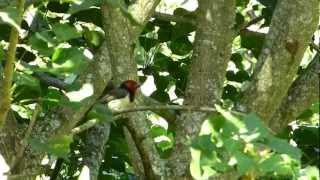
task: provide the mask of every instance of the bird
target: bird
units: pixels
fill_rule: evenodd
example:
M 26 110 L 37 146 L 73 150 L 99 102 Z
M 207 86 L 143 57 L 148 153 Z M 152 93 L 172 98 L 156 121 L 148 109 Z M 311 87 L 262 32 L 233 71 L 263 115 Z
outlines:
M 122 109 L 133 102 L 134 102 L 137 92 L 140 86 L 140 84 L 133 80 L 126 80 L 121 83 L 117 88 L 114 83 L 111 79 L 110 80 L 104 90 L 102 94 L 98 100 L 99 103 L 103 104 L 107 104 L 109 108 L 116 110 Z

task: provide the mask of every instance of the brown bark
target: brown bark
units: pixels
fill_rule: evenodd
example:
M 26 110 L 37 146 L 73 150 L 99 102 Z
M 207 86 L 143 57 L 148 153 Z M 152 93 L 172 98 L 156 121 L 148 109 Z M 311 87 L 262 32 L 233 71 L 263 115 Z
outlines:
M 245 92 L 240 104 L 237 108 L 242 111 L 254 111 L 260 115 L 264 121 L 269 122 L 272 116 L 279 106 L 282 100 L 285 96 L 297 72 L 302 57 L 317 26 L 319 16 L 318 14 L 319 10 L 318 1 L 316 0 L 305 1 L 295 0 L 284 0 L 282 1 L 278 1 L 272 20 L 269 33 L 267 34 L 262 51 L 260 55 L 254 72 L 253 79 Z
M 279 132 L 298 116 L 304 110 L 309 107 L 314 103 L 320 100 L 319 99 L 320 92 L 319 91 L 320 87 L 319 86 L 319 81 L 320 67 L 319 54 L 317 54 L 312 61 L 308 66 L 304 73 L 299 76 L 293 83 L 289 89 L 286 97 L 282 102 L 279 109 L 276 112 L 271 119 L 269 123 L 269 127 L 276 132 Z
M 235 15 L 235 2 L 223 0 L 216 1 L 208 0 L 199 1 L 199 8 L 197 11 L 197 26 L 192 62 L 190 69 L 189 80 L 186 91 L 185 104 L 187 105 L 204 106 L 212 106 L 219 102 L 222 94 L 223 84 L 225 77 L 226 68 L 231 54 L 231 48 L 233 32 L 233 27 Z M 176 133 L 176 145 L 173 153 L 169 160 L 170 174 L 166 174 L 168 179 L 184 178 L 191 179 L 189 171 L 190 155 L 189 148 L 186 144 L 188 138 L 194 138 L 199 133 L 200 127 L 207 113 L 199 112 L 194 112 L 190 113 L 186 112 L 181 115 L 176 122 L 177 126 Z
M 123 14 L 118 8 L 111 7 L 107 4 L 103 4 L 102 8 L 104 24 L 104 30 L 106 34 L 106 40 L 108 43 L 108 50 L 110 51 L 110 55 L 113 78 L 114 82 L 120 82 L 128 79 L 137 80 L 137 66 L 133 57 L 135 42 L 144 25 L 153 12 L 156 6 L 159 2 L 159 0 L 150 1 L 138 0 L 129 9 L 134 10 L 132 16 L 139 24 L 139 25 L 134 24 L 126 17 Z M 132 155 L 137 154 L 142 157 L 137 159 L 131 156 L 131 160 L 137 160 L 132 163 L 136 164 L 135 168 L 143 168 L 141 169 L 135 169 L 138 176 L 147 179 L 154 179 L 153 167 L 155 162 L 152 158 L 153 156 L 157 156 L 156 150 L 154 148 L 152 139 L 144 137 L 149 133 L 147 127 L 145 113 L 135 113 L 128 121 L 127 126 L 132 130 L 128 132 L 125 129 L 126 136 L 130 151 L 132 151 Z M 97 159 L 97 166 L 91 167 L 95 170 L 98 170 L 101 160 Z M 98 154 L 103 154 L 104 150 L 103 148 L 99 148 Z M 96 139 L 96 135 L 92 135 L 89 139 Z M 140 139 L 147 139 L 148 141 L 140 142 Z M 102 137 L 101 141 L 105 142 L 106 140 Z M 87 146 L 88 150 L 92 148 L 91 146 Z M 99 125 L 95 128 L 101 127 L 99 128 L 104 129 Z M 132 137 L 140 137 L 138 138 L 129 138 Z M 92 158 L 95 159 L 94 157 L 90 157 L 92 162 Z M 127 133 L 131 132 L 131 136 Z M 148 144 L 144 143 L 148 142 Z

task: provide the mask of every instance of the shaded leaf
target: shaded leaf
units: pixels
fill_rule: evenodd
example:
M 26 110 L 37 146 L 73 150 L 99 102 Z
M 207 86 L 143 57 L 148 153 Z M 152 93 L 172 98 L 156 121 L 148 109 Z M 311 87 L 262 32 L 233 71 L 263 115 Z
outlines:
M 88 119 L 97 119 L 101 122 L 111 122 L 112 120 L 113 114 L 112 116 L 112 111 L 106 106 L 102 104 L 95 104 L 89 112 L 87 116 Z
M 52 26 L 52 29 L 55 34 L 57 39 L 61 42 L 67 41 L 72 39 L 81 37 L 81 35 L 76 29 L 76 28 L 68 24 L 64 24 L 58 23 Z
M 70 151 L 70 149 L 69 147 L 73 140 L 73 137 L 71 136 L 63 135 L 65 136 L 60 136 L 50 139 L 46 142 L 44 142 L 39 139 L 34 138 L 29 141 L 32 148 L 33 149 L 40 152 L 45 152 L 54 155 L 58 157 L 61 157 L 66 159 Z
M 235 157 L 237 161 L 237 169 L 240 175 L 244 175 L 247 172 L 255 168 L 256 167 L 256 163 L 253 158 L 248 155 L 243 153 L 239 151 L 236 151 L 235 153 Z

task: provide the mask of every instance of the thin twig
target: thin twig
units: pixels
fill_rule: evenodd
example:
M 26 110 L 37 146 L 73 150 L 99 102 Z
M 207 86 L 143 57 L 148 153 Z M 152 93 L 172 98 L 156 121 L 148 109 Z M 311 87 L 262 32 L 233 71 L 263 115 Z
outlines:
M 173 110 L 191 111 L 206 112 L 216 112 L 216 110 L 215 108 L 207 107 L 191 106 L 175 105 L 159 105 L 157 106 L 139 106 L 129 109 L 127 109 L 119 111 L 114 112 L 113 115 L 117 115 L 127 113 L 139 111 L 146 111 L 151 110 L 149 111 L 156 110 L 166 110 L 164 109 Z
M 30 136 L 36 121 L 37 117 L 41 110 L 41 106 L 40 103 L 37 103 L 35 110 L 31 118 L 31 120 L 27 130 L 23 139 L 22 139 L 20 148 L 18 150 L 17 154 L 10 167 L 11 167 L 11 171 L 14 170 L 19 163 L 23 156 L 26 148 L 27 148 L 28 145 L 27 140 L 28 140 Z

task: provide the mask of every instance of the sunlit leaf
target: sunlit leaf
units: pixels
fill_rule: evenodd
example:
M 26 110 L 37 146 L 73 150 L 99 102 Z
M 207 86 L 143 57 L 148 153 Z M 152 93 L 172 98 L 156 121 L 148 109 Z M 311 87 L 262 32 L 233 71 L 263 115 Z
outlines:
M 247 172 L 255 168 L 256 164 L 253 158 L 248 155 L 243 153 L 239 151 L 236 151 L 238 152 L 234 152 L 236 153 L 234 154 L 237 161 L 237 168 L 240 175 L 244 175 Z
M 17 9 L 12 7 L 6 7 L 8 8 L 0 9 L 0 23 L 3 23 L 8 24 L 13 27 L 19 31 L 21 31 L 20 26 L 17 22 L 18 22 L 19 16 Z
M 57 74 L 62 73 L 78 73 L 82 71 L 86 66 L 87 62 L 87 57 L 85 56 L 83 51 L 78 49 L 79 48 L 72 47 L 70 48 L 57 48 L 54 53 L 52 57 L 53 62 L 53 68 L 49 71 Z

